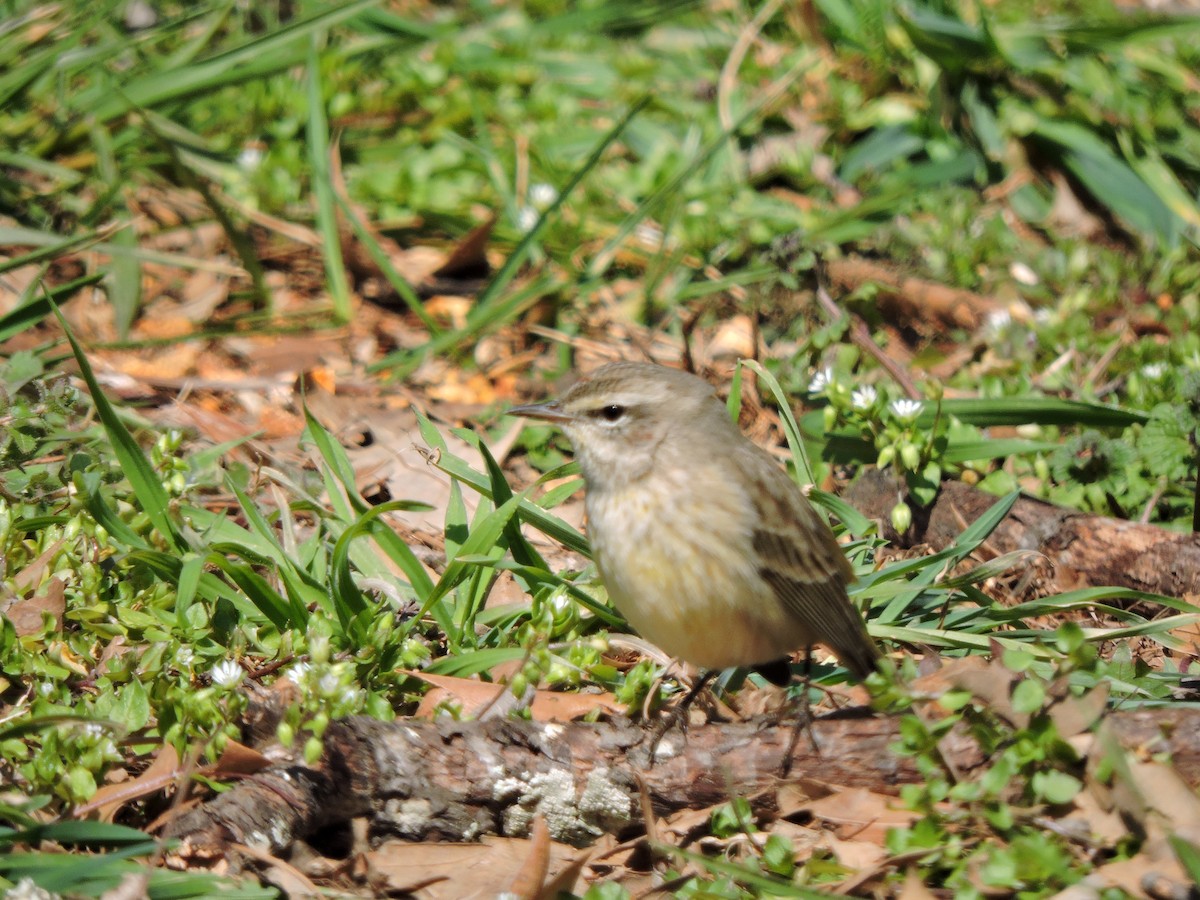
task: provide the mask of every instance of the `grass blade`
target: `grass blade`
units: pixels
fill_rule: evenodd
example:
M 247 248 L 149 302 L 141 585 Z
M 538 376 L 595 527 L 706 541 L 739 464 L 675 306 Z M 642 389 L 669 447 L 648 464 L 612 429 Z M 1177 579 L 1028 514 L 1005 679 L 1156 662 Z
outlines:
M 159 534 L 178 551 L 187 550 L 187 543 L 177 529 L 169 511 L 169 501 L 162 483 L 133 437 L 123 424 L 101 389 L 86 356 L 58 307 L 47 297 L 63 329 L 94 403 L 98 416 L 112 446 L 114 453 L 142 508 Z

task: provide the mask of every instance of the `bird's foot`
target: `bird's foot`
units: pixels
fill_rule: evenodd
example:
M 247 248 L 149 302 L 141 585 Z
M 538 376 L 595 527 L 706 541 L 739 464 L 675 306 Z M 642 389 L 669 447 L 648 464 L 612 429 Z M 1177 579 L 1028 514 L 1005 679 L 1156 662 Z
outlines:
M 679 703 L 663 712 L 654 728 L 649 748 L 649 766 L 653 767 L 656 761 L 659 747 L 666 733 L 677 726 L 685 734 L 688 722 L 688 711 L 698 695 L 717 676 L 717 672 L 710 671 L 703 674 Z

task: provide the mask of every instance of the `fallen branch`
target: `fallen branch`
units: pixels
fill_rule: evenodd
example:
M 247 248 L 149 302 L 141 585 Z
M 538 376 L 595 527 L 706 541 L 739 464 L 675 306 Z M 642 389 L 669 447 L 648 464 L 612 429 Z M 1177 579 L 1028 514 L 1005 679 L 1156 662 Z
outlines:
M 325 736 L 325 756 L 319 767 L 280 766 L 265 771 L 173 822 L 167 833 L 184 841 L 179 853 L 190 861 L 222 858 L 233 843 L 243 843 L 276 851 L 324 827 L 367 815 L 374 834 L 394 834 L 410 840 L 470 840 L 487 833 L 523 835 L 539 813 L 557 840 L 583 845 L 603 833 L 617 833 L 638 821 L 643 789 L 657 815 L 687 808 L 702 809 L 736 796 L 751 797 L 780 784 L 782 755 L 791 735 L 790 723 L 765 728 L 745 723 L 693 726 L 686 735 L 667 734 L 655 765 L 648 765 L 647 732 L 626 722 L 550 724 L 499 720 L 466 723 L 403 721 L 388 723 L 357 716 L 331 725 Z M 889 749 L 899 735 L 895 717 L 824 717 L 813 726 L 819 754 L 803 739 L 795 750 L 789 777 L 894 794 L 900 785 L 924 780 L 911 761 Z M 1170 753 L 1177 771 L 1191 787 L 1200 783 L 1200 711 L 1167 708 L 1116 712 L 1105 720 L 1120 744 L 1141 754 Z M 966 774 L 986 760 L 969 736 L 953 733 L 939 744 L 945 759 Z
M 880 287 L 879 307 L 900 323 L 929 321 L 974 331 L 987 315 L 1002 306 L 997 300 L 976 293 L 905 275 L 890 267 L 860 258 L 826 260 L 826 271 L 830 280 L 840 291 L 849 293 L 868 283 L 874 283 Z
M 1200 596 L 1200 534 L 1171 532 L 1156 526 L 1086 513 L 1022 496 L 988 539 L 986 546 L 997 554 L 1020 550 L 1036 550 L 1053 563 L 1052 583 L 1047 587 L 1047 594 L 1090 586 L 1123 587 L 1181 598 Z M 963 482 L 944 482 L 933 504 L 926 509 L 914 508 L 913 526 L 901 536 L 890 527 L 890 510 L 906 492 L 902 481 L 885 472 L 873 470 L 863 473 L 847 490 L 844 499 L 866 516 L 884 522 L 883 538 L 902 548 L 925 543 L 937 551 L 953 543 L 962 530 L 995 503 L 997 498 Z

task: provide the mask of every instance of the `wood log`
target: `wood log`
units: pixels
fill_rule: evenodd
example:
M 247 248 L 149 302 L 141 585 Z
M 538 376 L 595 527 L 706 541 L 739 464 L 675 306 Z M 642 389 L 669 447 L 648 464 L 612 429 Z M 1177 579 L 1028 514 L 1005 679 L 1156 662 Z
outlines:
M 1053 565 L 1048 593 L 1093 586 L 1123 587 L 1187 599 L 1200 596 L 1200 534 L 1174 532 L 1154 526 L 1069 509 L 1023 495 L 987 540 L 987 547 L 997 554 L 1029 549 L 1043 554 Z M 926 544 L 937 551 L 953 543 L 966 526 L 983 514 L 999 498 L 961 482 L 944 481 L 933 504 L 927 508 L 913 507 L 913 526 L 901 536 L 890 527 L 890 510 L 906 492 L 902 481 L 886 471 L 868 470 L 848 488 L 843 498 L 866 516 L 884 522 L 882 536 L 900 548 Z
M 648 759 L 648 731 L 627 722 L 554 724 L 501 720 L 468 723 L 408 721 L 385 723 L 361 716 L 332 723 L 325 736 L 325 755 L 319 766 L 277 766 L 244 781 L 225 794 L 180 816 L 168 828 L 168 836 L 183 838 L 180 854 L 191 861 L 223 857 L 233 842 L 276 851 L 320 829 L 366 815 L 375 834 L 397 835 L 412 840 L 471 840 L 485 833 L 524 834 L 536 814 L 543 816 L 557 840 L 583 845 L 603 833 L 618 833 L 639 821 L 643 790 L 656 814 L 710 806 L 737 796 L 750 797 L 782 783 L 782 758 L 791 736 L 791 723 L 765 727 L 750 723 L 704 725 L 666 734 L 653 766 Z M 898 734 L 896 717 L 843 715 L 818 719 L 812 729 L 819 753 L 807 739 L 797 742 L 788 777 L 889 793 L 923 779 L 911 761 L 890 749 Z M 1200 710 L 1162 708 L 1114 712 L 1106 720 L 1122 746 L 1146 754 L 1169 754 L 1182 778 L 1193 787 L 1200 783 Z M 987 760 L 968 735 L 953 732 L 940 744 L 944 757 L 966 775 Z

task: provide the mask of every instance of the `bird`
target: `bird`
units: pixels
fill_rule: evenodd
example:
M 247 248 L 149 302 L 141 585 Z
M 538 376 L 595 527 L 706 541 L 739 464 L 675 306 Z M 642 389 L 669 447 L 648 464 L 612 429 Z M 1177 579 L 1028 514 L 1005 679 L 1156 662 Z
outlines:
M 864 679 L 875 670 L 880 653 L 846 591 L 854 572 L 829 526 L 773 457 L 742 434 L 710 382 L 686 372 L 648 362 L 610 362 L 579 379 L 560 399 L 509 409 L 510 414 L 546 421 L 560 428 L 570 440 L 585 482 L 588 537 L 599 574 L 614 605 L 638 633 L 671 656 L 711 671 L 737 667 L 778 668 L 794 652 L 817 643 L 827 645 L 855 678 Z

